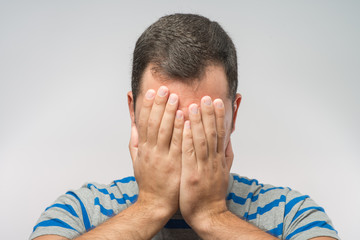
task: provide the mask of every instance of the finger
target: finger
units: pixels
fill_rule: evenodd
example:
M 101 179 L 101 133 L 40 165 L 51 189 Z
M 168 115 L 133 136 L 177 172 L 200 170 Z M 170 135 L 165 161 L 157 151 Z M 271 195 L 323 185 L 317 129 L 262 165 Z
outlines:
M 223 101 L 220 99 L 216 99 L 214 100 L 215 112 L 216 120 L 217 140 L 217 152 L 219 153 L 223 153 L 225 150 L 225 137 L 226 133 L 225 128 L 225 111 Z
M 158 146 L 160 150 L 165 150 L 165 149 L 169 150 L 170 145 L 171 137 L 173 133 L 174 124 L 175 116 L 178 105 L 178 97 L 175 93 L 170 94 L 170 95 L 166 105 L 165 111 L 162 118 L 158 134 L 157 146 Z
M 182 148 L 182 137 L 184 125 L 184 115 L 182 111 L 181 110 L 177 110 L 175 119 L 173 132 L 171 142 L 170 149 L 170 153 L 174 155 L 181 154 Z
M 208 155 L 207 142 L 205 134 L 203 127 L 203 123 L 202 123 L 200 111 L 197 104 L 191 104 L 189 107 L 189 118 L 191 123 L 191 127 L 193 142 L 197 159 L 202 161 L 206 160 Z
M 202 98 L 201 103 L 201 115 L 203 126 L 203 128 L 205 132 L 209 154 L 209 156 L 214 155 L 217 153 L 217 137 L 216 124 L 214 108 L 212 102 L 211 98 L 208 96 L 206 96 Z
M 196 154 L 195 151 L 193 143 L 191 128 L 191 124 L 189 120 L 186 120 L 184 124 L 183 134 L 182 139 L 182 173 L 187 173 L 192 170 L 197 168 Z
M 161 121 L 164 113 L 167 100 L 168 96 L 168 88 L 164 86 L 161 86 L 158 90 L 156 95 L 154 101 L 150 114 L 147 131 L 147 143 L 152 144 L 150 145 L 155 145 L 157 141 L 158 133 Z
M 138 134 L 136 126 L 133 122 L 131 128 L 131 135 L 129 143 L 129 147 L 131 158 L 134 166 L 134 164 L 137 156 L 138 146 Z
M 146 93 L 144 99 L 143 97 L 143 102 L 142 106 L 140 110 L 138 122 L 138 131 L 139 143 L 141 143 L 146 142 L 147 138 L 147 132 L 148 122 L 153 103 L 155 95 L 155 91 L 153 89 L 149 89 Z

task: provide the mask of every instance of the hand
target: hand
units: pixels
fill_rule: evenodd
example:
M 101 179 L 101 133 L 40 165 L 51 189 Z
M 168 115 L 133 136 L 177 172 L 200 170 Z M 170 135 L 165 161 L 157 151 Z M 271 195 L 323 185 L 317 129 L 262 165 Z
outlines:
M 179 204 L 178 205 L 181 170 L 181 153 L 182 135 L 184 120 L 184 115 L 182 111 L 178 110 L 178 96 L 174 94 L 169 95 L 169 89 L 163 86 L 155 93 L 153 89 L 148 90 L 143 100 L 143 104 L 137 122 L 137 126 L 133 124 L 131 132 L 131 137 L 129 146 L 131 155 L 133 162 L 134 172 L 139 188 L 139 194 L 137 203 L 144 204 L 148 206 L 155 207 L 159 211 L 163 208 L 169 218 L 177 211 Z
M 196 104 L 189 105 L 189 115 L 190 121 L 186 121 L 183 132 L 182 153 L 182 168 L 180 190 L 180 210 L 186 222 L 196 230 L 197 225 L 212 217 L 227 211 L 226 198 L 230 167 L 233 157 L 231 143 L 225 146 L 226 137 L 225 122 L 225 109 L 222 99 L 216 99 L 213 103 L 210 97 L 206 96 L 201 99 L 201 111 Z

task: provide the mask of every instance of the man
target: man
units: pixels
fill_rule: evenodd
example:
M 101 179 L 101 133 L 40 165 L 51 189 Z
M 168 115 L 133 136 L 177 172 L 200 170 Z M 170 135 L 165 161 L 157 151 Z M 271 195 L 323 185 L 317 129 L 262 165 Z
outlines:
M 184 14 L 176 14 L 163 17 L 148 28 L 137 41 L 134 52 L 132 80 L 132 92 L 128 92 L 128 102 L 132 124 L 131 137 L 129 147 L 134 169 L 135 176 L 115 181 L 110 185 L 89 184 L 76 191 L 71 191 L 62 196 L 42 214 L 30 238 L 39 240 L 46 239 L 238 239 L 339 239 L 328 217 L 322 208 L 316 205 L 310 198 L 288 188 L 276 187 L 260 184 L 256 181 L 230 173 L 233 157 L 232 145 L 230 135 L 235 129 L 236 118 L 242 95 L 237 93 L 237 61 L 235 48 L 230 38 L 218 24 L 198 15 Z

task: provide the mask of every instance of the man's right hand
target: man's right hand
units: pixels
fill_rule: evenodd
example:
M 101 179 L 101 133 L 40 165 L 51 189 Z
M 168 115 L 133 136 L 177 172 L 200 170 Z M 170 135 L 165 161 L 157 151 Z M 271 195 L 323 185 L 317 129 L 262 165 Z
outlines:
M 169 90 L 165 87 L 160 87 L 157 93 L 152 89 L 148 90 L 143 99 L 143 103 L 137 120 L 137 124 L 133 123 L 131 133 L 131 137 L 129 146 L 134 168 L 134 173 L 139 189 L 139 193 L 137 201 L 128 208 L 98 226 L 92 230 L 82 235 L 78 239 L 94 240 L 105 239 L 150 239 L 158 232 L 159 232 L 176 211 L 179 207 L 179 194 L 181 170 L 181 160 L 182 134 L 184 122 L 184 115 L 182 111 L 178 110 L 178 96 L 174 94 L 169 95 Z
M 169 91 L 167 87 L 161 86 L 156 93 L 152 88 L 146 92 L 137 122 L 136 127 L 134 123 L 131 132 L 131 137 L 129 146 L 134 168 L 135 177 L 139 187 L 138 201 L 134 204 L 150 208 L 154 208 L 158 211 L 164 210 L 165 218 L 170 218 L 177 210 L 179 206 L 178 200 L 179 194 L 181 171 L 181 160 L 182 134 L 184 122 L 184 115 L 181 110 L 177 110 L 178 106 L 178 96 L 173 93 L 169 95 Z
M 160 87 L 157 93 L 153 90 L 148 90 L 144 97 L 142 106 L 137 123 L 132 125 L 131 136 L 129 146 L 134 168 L 134 173 L 139 189 L 139 193 L 137 201 L 131 206 L 98 226 L 92 230 L 78 237 L 77 239 L 95 240 L 104 239 L 150 239 L 160 230 L 179 208 L 179 194 L 181 170 L 181 161 L 182 135 L 184 123 L 184 115 L 182 111 L 178 110 L 178 96 L 174 94 L 169 95 L 169 90 L 165 87 Z M 63 237 L 52 235 L 46 235 L 36 239 L 65 239 Z

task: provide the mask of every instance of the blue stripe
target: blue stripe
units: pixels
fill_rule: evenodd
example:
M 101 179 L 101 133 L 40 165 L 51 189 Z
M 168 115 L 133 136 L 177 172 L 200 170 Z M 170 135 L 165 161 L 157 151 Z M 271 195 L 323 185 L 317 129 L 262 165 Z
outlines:
M 287 215 L 292 209 L 296 204 L 310 197 L 307 195 L 303 195 L 305 196 L 301 196 L 293 199 L 286 204 L 285 209 L 284 217 L 288 216 Z
M 136 181 L 135 177 L 131 176 L 129 177 L 127 177 L 119 180 L 115 180 L 114 183 L 128 183 L 134 181 L 135 182 Z
M 39 227 L 60 227 L 73 230 L 79 233 L 79 231 L 78 231 L 74 228 L 68 224 L 59 219 L 55 218 L 55 219 L 46 220 L 39 223 L 33 228 L 33 232 L 34 231 Z
M 315 221 L 313 222 L 308 224 L 297 229 L 287 236 L 286 239 L 291 239 L 291 237 L 297 234 L 311 229 L 315 227 L 325 228 L 331 230 L 335 231 L 337 233 L 335 229 L 325 221 Z
M 100 192 L 106 195 L 109 195 L 111 200 L 115 200 L 119 203 L 117 204 L 126 204 L 126 202 L 127 200 L 131 202 L 132 203 L 136 201 L 138 196 L 137 194 L 136 194 L 132 196 L 126 195 L 128 194 L 123 194 L 123 198 L 116 198 L 114 194 L 113 193 L 109 193 L 107 189 L 104 188 L 102 189 L 97 188 L 96 186 L 92 184 L 88 184 L 87 186 L 90 190 L 92 186 Z
M 111 209 L 107 209 L 100 204 L 100 201 L 98 197 L 97 196 L 94 200 L 94 205 L 98 205 L 100 208 L 100 212 L 104 215 L 109 216 L 107 217 L 111 217 L 115 215 L 113 210 Z
M 274 188 L 265 189 L 267 190 L 261 189 L 259 193 L 259 194 L 255 195 L 254 196 L 252 192 L 250 192 L 246 198 L 241 198 L 243 197 L 238 196 L 234 193 L 229 193 L 226 200 L 233 200 L 235 203 L 243 205 L 245 204 L 247 199 L 251 199 L 251 202 L 254 202 L 258 200 L 260 194 L 266 194 L 264 193 L 274 190 L 281 189 L 285 189 L 282 187 L 272 187 Z
M 274 236 L 279 237 L 282 235 L 283 231 L 283 223 L 280 223 L 276 228 L 269 230 L 266 232 Z
M 103 189 L 99 188 L 93 184 L 89 183 L 88 185 L 87 183 L 87 188 L 90 189 L 92 188 L 90 187 L 93 187 L 99 191 L 100 192 L 104 194 L 110 195 L 109 194 L 109 193 L 107 189 L 105 188 L 101 188 Z
M 71 205 L 66 204 L 62 204 L 56 203 L 58 204 L 54 204 L 45 209 L 45 211 L 46 211 L 52 208 L 57 207 L 55 208 L 60 208 L 68 212 L 75 217 L 79 217 Z
M 191 229 L 191 227 L 182 219 L 170 219 L 166 224 L 164 227 L 164 228 L 173 229 Z
M 263 184 L 259 184 L 257 180 L 255 179 L 249 180 L 245 178 L 237 176 L 238 175 L 233 175 L 233 179 L 241 183 L 243 183 L 247 185 L 252 185 L 254 182 L 257 186 L 258 185 L 263 187 L 264 186 Z
M 271 202 L 263 207 L 258 207 L 256 212 L 252 214 L 248 214 L 248 212 L 247 211 L 244 215 L 244 219 L 245 218 L 248 220 L 256 219 L 257 215 L 262 215 L 267 212 L 271 210 L 273 208 L 279 206 L 280 203 L 286 201 L 286 197 L 283 195 L 281 195 L 280 199 L 277 199 Z
M 323 208 L 321 207 L 309 207 L 307 208 L 301 209 L 301 210 L 297 212 L 295 216 L 293 218 L 291 222 L 291 223 L 295 220 L 302 214 L 307 211 L 312 210 L 317 210 L 323 212 L 325 212 Z
M 70 191 L 65 194 L 68 194 L 72 196 L 78 200 L 80 204 L 82 212 L 83 217 L 83 221 L 86 231 L 88 231 L 92 229 L 93 228 L 90 224 L 90 221 L 85 207 L 83 203 L 79 197 L 73 192 Z
M 133 203 L 137 200 L 138 196 L 137 194 L 136 194 L 132 196 L 128 196 L 127 194 L 123 194 L 123 198 L 117 198 L 113 195 L 115 194 L 110 194 L 110 196 L 111 200 L 115 200 L 114 199 L 120 204 L 125 204 L 127 200 L 128 202 L 129 200 L 132 204 Z
M 234 193 L 230 192 L 227 197 L 226 200 L 234 200 L 232 201 L 238 204 L 243 205 L 244 205 L 247 199 L 251 198 L 252 197 L 252 193 L 249 193 L 247 197 L 248 198 L 243 198 L 238 196 Z
M 280 189 L 286 189 L 283 187 L 272 187 L 274 188 L 262 189 L 261 189 L 260 193 L 264 194 L 265 193 L 269 191 Z

